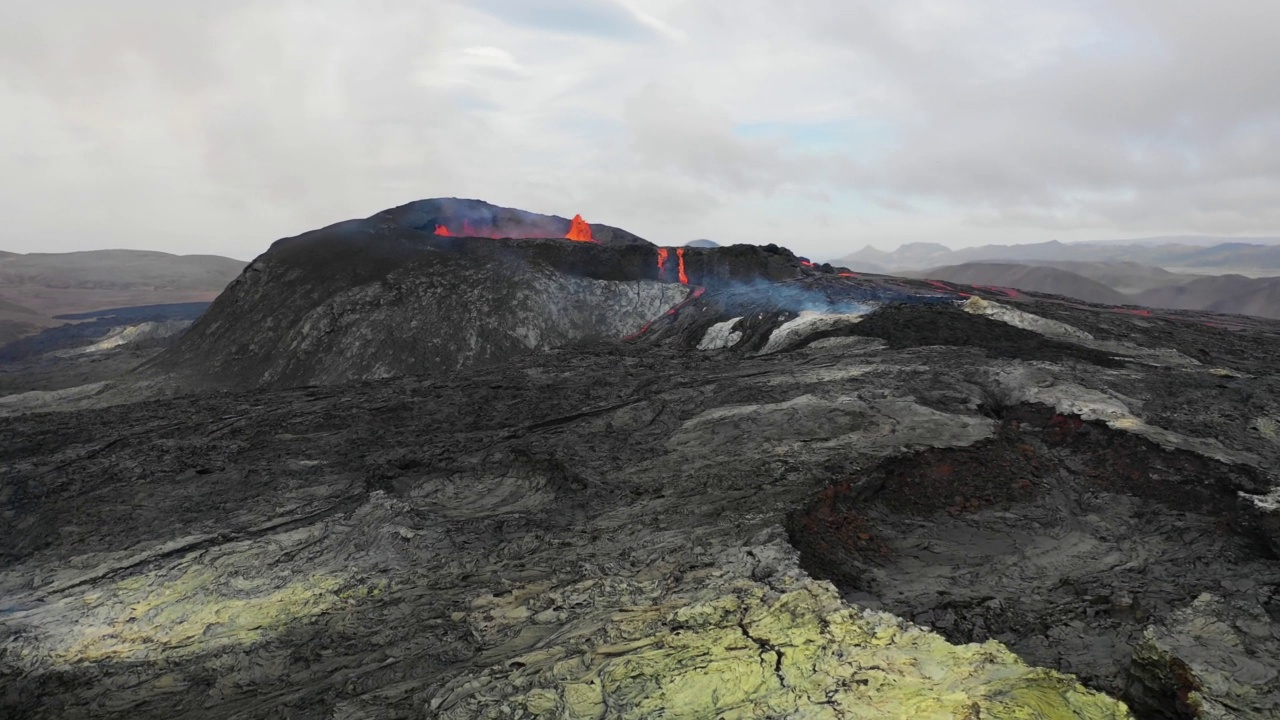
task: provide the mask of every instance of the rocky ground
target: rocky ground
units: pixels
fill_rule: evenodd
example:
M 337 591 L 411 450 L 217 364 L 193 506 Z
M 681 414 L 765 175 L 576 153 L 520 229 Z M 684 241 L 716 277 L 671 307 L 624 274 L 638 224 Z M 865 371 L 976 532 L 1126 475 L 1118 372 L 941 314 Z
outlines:
M 1280 402 L 1273 358 L 1280 355 L 1280 325 L 1263 321 L 1081 307 L 1056 298 L 962 297 L 962 289 L 813 273 L 766 289 L 730 284 L 694 296 L 635 338 L 530 354 L 447 374 L 290 389 L 210 392 L 74 411 L 24 414 L 0 420 L 0 715 L 19 718 L 815 717 L 840 718 L 1272 718 L 1280 714 L 1280 522 L 1276 521 Z

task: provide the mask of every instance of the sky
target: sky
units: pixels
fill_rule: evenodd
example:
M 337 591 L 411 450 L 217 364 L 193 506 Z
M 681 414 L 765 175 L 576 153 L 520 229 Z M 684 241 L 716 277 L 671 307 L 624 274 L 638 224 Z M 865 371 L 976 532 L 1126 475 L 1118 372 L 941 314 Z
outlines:
M 1280 4 L 1272 0 L 894 0 L 466 0 L 111 0 L 0 1 L 6 5 L 0 25 L 0 251 L 51 252 L 121 247 L 252 258 L 276 239 L 423 198 L 456 196 L 620 226 L 662 245 L 709 237 L 719 242 L 777 242 L 814 258 L 831 258 L 868 245 L 885 249 L 916 240 L 958 246 L 1183 234 L 1234 236 L 1280 235 Z

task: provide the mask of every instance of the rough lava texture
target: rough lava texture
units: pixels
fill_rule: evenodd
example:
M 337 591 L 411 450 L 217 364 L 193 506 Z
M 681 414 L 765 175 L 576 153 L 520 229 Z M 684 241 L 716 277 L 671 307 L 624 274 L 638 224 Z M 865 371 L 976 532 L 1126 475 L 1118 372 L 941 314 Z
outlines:
M 392 380 L 342 387 L 210 395 L 73 414 L 24 415 L 4 424 L 5 511 L 14 531 L 4 536 L 4 708 L 13 717 L 702 717 L 706 716 L 1124 718 L 1122 706 L 1054 672 L 1032 669 L 997 644 L 958 647 L 898 619 L 842 603 L 834 587 L 802 573 L 778 525 L 824 483 L 832 466 L 868 463 L 915 448 L 972 444 L 991 434 L 992 421 L 979 415 L 944 413 L 887 393 L 883 383 L 805 381 L 786 355 L 720 357 L 635 345 L 534 355 L 440 380 Z
M 1280 325 L 1190 312 L 1160 315 L 806 267 L 781 249 L 687 249 L 688 287 L 658 269 L 652 246 L 444 238 L 362 229 L 283 241 L 258 260 L 157 369 L 235 389 L 103 407 L 105 395 L 75 399 L 83 409 L 21 414 L 0 421 L 0 716 L 18 718 L 907 718 L 1027 720 L 1276 717 L 1280 710 L 1280 526 L 1277 509 Z M 667 293 L 680 299 L 629 336 L 437 365 L 387 366 L 394 378 L 339 383 L 374 366 L 326 360 L 346 345 L 325 345 L 325 332 L 377 344 L 397 326 L 416 344 L 425 335 L 496 337 L 440 288 L 493 308 L 492 328 L 561 327 L 562 300 Z M 965 312 L 963 292 L 1018 312 Z M 446 307 L 411 332 L 396 325 L 435 303 Z M 526 283 L 551 292 L 545 299 L 507 300 Z M 302 332 L 331 307 L 324 333 Z

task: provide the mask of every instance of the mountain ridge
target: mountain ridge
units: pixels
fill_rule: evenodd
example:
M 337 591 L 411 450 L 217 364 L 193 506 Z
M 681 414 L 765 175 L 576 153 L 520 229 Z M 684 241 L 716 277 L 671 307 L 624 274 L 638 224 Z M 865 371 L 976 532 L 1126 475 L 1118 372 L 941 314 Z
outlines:
M 908 276 L 941 280 L 964 284 L 1008 287 L 1026 291 L 1060 295 L 1108 305 L 1136 305 L 1154 308 L 1197 310 L 1280 319 L 1280 277 L 1250 278 L 1238 275 L 1181 275 L 1132 263 L 1063 262 L 1040 265 L 976 262 L 903 273 Z
M 967 285 L 983 285 L 1005 287 L 1048 294 L 1072 297 L 1090 302 L 1113 305 L 1133 304 L 1132 298 L 1088 277 L 1060 268 L 1002 263 L 968 263 L 959 265 L 932 268 L 926 271 L 906 274 L 913 277 L 936 279 Z
M 1211 268 L 1237 268 L 1252 267 L 1280 272 L 1280 244 L 1255 244 L 1236 242 L 1225 242 L 1207 246 L 1173 244 L 1153 245 L 1130 243 L 1065 243 L 1051 241 L 1016 245 L 992 245 L 955 249 L 931 243 L 910 243 L 890 252 L 866 248 L 833 260 L 834 264 L 846 265 L 856 270 L 878 268 L 888 271 L 919 270 L 927 267 L 987 261 L 1017 262 L 1044 261 L 1070 261 L 1137 262 L 1145 265 Z

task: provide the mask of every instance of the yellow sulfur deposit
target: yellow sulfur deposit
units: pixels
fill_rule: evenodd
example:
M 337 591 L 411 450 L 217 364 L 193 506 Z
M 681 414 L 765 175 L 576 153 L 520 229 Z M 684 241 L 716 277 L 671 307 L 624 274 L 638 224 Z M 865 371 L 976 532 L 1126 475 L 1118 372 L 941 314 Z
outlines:
M 175 579 L 162 581 L 150 574 L 128 578 L 84 601 L 91 605 L 91 620 L 80 624 L 73 630 L 70 647 L 58 654 L 64 662 L 90 662 L 99 660 L 138 658 L 155 651 L 198 652 L 231 644 L 247 644 L 262 638 L 265 634 L 323 612 L 353 593 L 343 591 L 344 580 L 332 575 L 316 575 L 298 578 L 275 590 L 262 581 L 250 583 L 223 580 L 212 567 L 190 567 Z
M 897 718 L 920 720 L 1125 720 L 1132 717 L 1123 703 L 1083 688 L 1071 677 L 1027 666 L 998 642 L 953 646 L 936 634 L 904 623 L 888 614 L 858 611 L 842 604 L 831 585 L 805 580 L 791 581 L 789 590 L 780 594 L 750 580 L 737 580 L 715 593 L 703 592 L 685 602 L 630 608 L 590 634 L 605 641 L 594 646 L 573 642 L 519 658 L 519 668 L 507 677 L 514 699 L 490 686 L 486 693 L 446 709 L 445 717 L 499 717 L 498 702 L 512 700 L 535 718 L 749 718 L 772 717 L 862 720 Z

